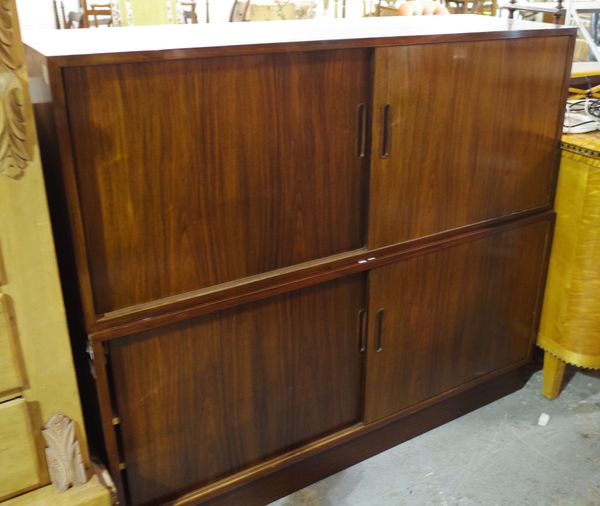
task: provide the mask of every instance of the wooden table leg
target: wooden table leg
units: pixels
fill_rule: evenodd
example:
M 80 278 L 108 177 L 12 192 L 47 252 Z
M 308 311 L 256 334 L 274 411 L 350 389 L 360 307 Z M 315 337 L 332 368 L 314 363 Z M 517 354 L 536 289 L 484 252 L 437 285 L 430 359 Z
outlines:
M 557 398 L 560 392 L 564 374 L 566 363 L 545 351 L 544 360 L 543 373 L 542 394 L 547 398 L 551 400 Z

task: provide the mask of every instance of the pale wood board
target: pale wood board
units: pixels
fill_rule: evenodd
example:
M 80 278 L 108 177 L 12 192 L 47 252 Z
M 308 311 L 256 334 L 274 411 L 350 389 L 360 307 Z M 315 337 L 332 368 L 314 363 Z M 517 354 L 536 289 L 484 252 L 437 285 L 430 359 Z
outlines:
M 0 290 L 10 302 L 10 329 L 15 340 L 22 387 L 8 396 L 0 392 L 0 400 L 6 400 L 20 395 L 21 400 L 9 400 L 1 404 L 0 439 L 0 498 L 17 494 L 24 489 L 47 484 L 49 480 L 44 457 L 44 446 L 40 431 L 45 422 L 55 413 L 62 413 L 75 421 L 84 459 L 88 460 L 82 415 L 62 297 L 38 144 L 28 87 L 28 79 L 14 0 L 2 2 L 4 13 L 0 27 L 3 45 L 1 77 L 10 84 L 0 93 L 6 113 L 2 127 L 7 134 L 0 141 L 4 153 L 0 161 L 0 201 L 2 205 L 0 216 Z M 19 464 L 23 459 L 36 467 L 35 476 L 20 474 Z M 31 444 L 25 452 L 21 447 L 24 440 Z
M 13 400 L 0 404 L 0 470 L 0 499 L 4 498 L 20 491 L 34 487 L 41 482 L 35 439 L 32 431 L 26 402 L 21 397 Z
M 47 486 L 9 500 L 3 503 L 3 506 L 110 506 L 112 502 L 109 490 L 102 485 L 96 476 L 93 476 L 86 484 L 73 487 L 62 493 L 58 493 L 52 485 Z
M 10 316 L 9 308 L 6 295 L 0 293 L 0 395 L 3 395 L 22 386 L 22 384 L 15 347 L 13 325 Z

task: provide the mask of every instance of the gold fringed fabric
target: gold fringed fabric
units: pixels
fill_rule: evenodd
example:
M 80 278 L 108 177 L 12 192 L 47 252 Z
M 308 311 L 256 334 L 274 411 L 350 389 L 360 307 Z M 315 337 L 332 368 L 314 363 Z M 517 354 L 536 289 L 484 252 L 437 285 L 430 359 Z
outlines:
M 539 346 L 567 363 L 586 368 L 600 369 L 600 133 L 563 136 L 561 164 L 555 205 L 557 218 L 538 341 Z

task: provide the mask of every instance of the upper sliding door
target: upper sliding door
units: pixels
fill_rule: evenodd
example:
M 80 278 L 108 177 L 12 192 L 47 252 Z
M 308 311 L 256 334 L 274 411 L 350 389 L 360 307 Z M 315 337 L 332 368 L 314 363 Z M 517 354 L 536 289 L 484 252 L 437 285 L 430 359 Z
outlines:
M 375 58 L 374 120 L 368 244 L 373 248 L 430 235 L 526 210 L 545 207 L 551 203 L 563 103 L 564 84 L 570 60 L 570 37 L 547 37 L 377 48 Z
M 96 314 L 106 312 L 363 247 L 366 239 L 367 159 L 359 157 L 357 134 L 366 128 L 356 117 L 369 97 L 370 53 L 365 49 L 243 56 L 67 68 L 64 75 L 86 249 Z

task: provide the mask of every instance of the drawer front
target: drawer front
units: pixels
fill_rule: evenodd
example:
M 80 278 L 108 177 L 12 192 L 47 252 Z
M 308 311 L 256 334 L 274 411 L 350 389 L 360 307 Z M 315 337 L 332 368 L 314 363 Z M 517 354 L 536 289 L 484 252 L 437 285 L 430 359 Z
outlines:
M 11 316 L 11 307 L 8 298 L 5 294 L 0 294 L 0 397 L 10 392 L 20 388 L 22 385 L 19 364 L 17 359 L 15 335 L 13 323 Z
M 38 456 L 36 450 L 35 438 L 33 434 L 26 402 L 21 398 L 0 403 L 0 470 L 0 500 L 41 484 L 41 480 Z

